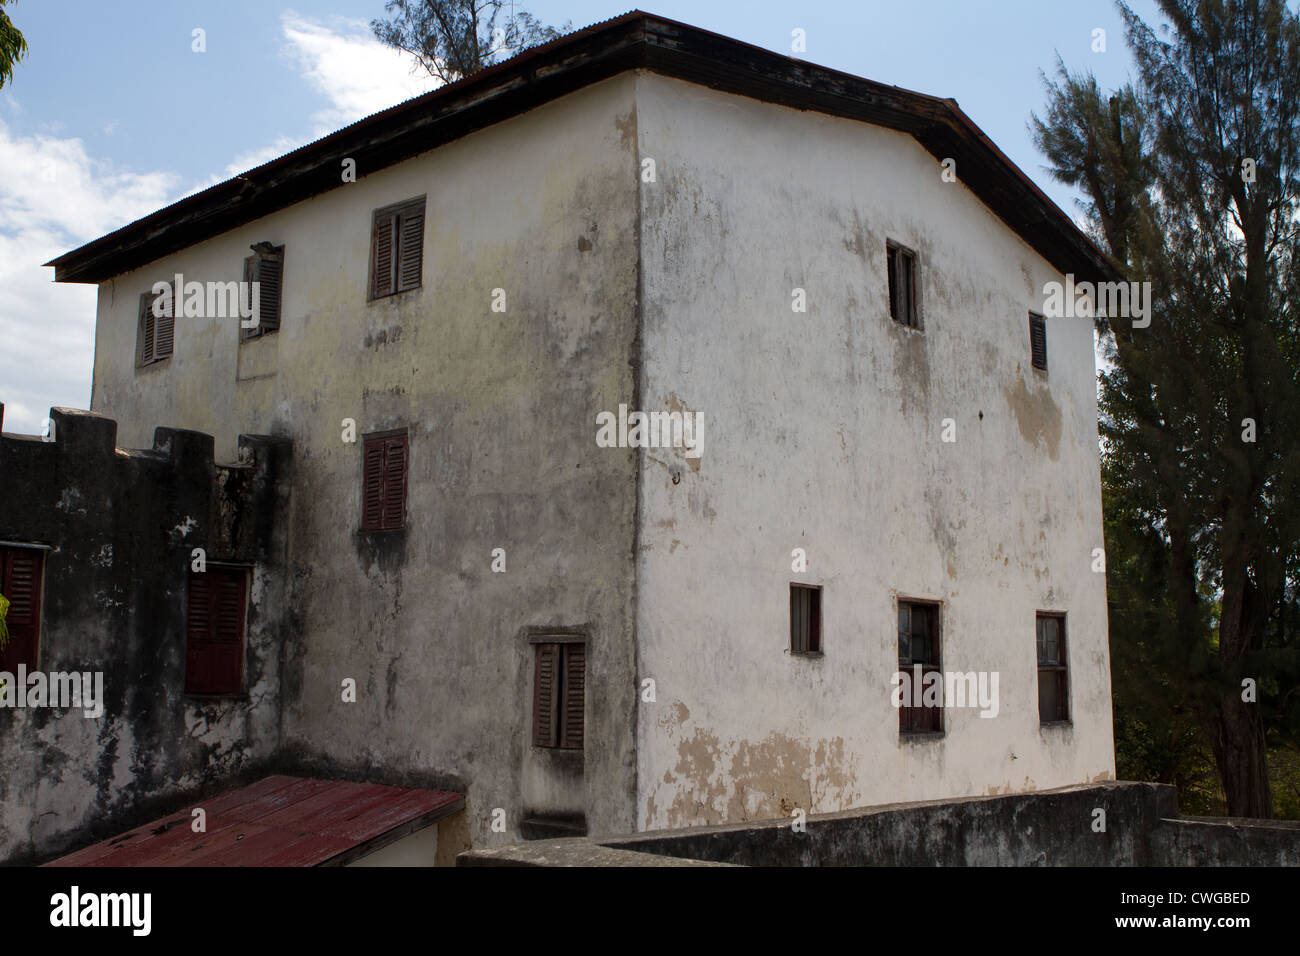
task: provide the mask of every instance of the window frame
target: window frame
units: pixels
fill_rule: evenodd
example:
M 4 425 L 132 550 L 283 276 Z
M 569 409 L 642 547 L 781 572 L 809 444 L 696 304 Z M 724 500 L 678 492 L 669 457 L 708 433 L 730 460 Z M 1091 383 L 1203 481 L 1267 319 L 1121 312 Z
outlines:
M 1031 368 L 1046 373 L 1048 369 L 1046 326 L 1046 316 L 1029 310 L 1030 350 Z M 1041 365 L 1039 361 L 1039 340 L 1041 340 Z
M 1069 693 L 1070 686 L 1066 612 L 1038 610 L 1035 616 L 1035 656 L 1037 668 L 1037 695 L 1039 720 L 1041 726 L 1064 725 L 1072 723 Z M 1042 622 L 1050 619 L 1058 622 L 1058 648 L 1056 663 L 1043 661 L 1041 639 Z M 1059 704 L 1058 716 L 1043 719 L 1042 683 L 1045 673 L 1054 675 L 1051 679 L 1057 683 L 1056 691 Z
M 819 657 L 824 655 L 824 646 L 822 586 L 798 582 L 789 582 L 790 640 L 789 651 L 792 656 L 811 657 Z M 796 594 L 806 594 L 809 603 L 808 612 L 808 631 L 806 635 L 799 634 L 799 629 L 802 619 L 796 615 Z
M 265 304 L 261 294 L 265 289 L 259 289 L 259 325 L 253 328 L 239 327 L 241 344 L 270 334 L 277 333 L 280 329 L 283 304 L 283 285 L 285 250 L 285 244 L 275 245 L 270 253 L 253 248 L 253 254 L 244 258 L 244 281 L 264 283 L 262 272 L 265 263 L 276 263 L 278 267 L 278 274 L 275 279 L 274 317 L 268 321 Z
M 171 314 L 166 316 L 157 316 L 153 314 L 153 305 L 162 295 L 151 290 L 140 295 L 137 319 L 136 369 L 143 369 L 167 360 L 173 356 L 175 339 L 174 323 L 177 304 L 175 284 L 168 284 L 171 289 Z M 168 347 L 165 354 L 160 354 L 159 344 L 164 340 L 163 330 L 165 326 L 167 331 L 166 340 Z
M 404 530 L 408 502 L 410 467 L 410 451 L 409 430 L 404 428 L 363 435 L 361 443 L 361 510 L 360 531 L 364 533 L 379 533 Z M 388 505 L 391 474 L 389 458 L 392 449 L 400 445 L 403 451 L 400 497 L 400 514 L 395 521 L 391 519 Z M 371 453 L 372 446 L 378 446 L 381 452 L 379 468 L 379 501 L 373 510 L 368 509 L 372 459 Z
M 19 553 L 32 558 L 35 566 L 30 607 L 30 621 L 20 626 L 31 630 L 30 636 L 23 636 L 23 640 L 31 640 L 30 659 L 8 660 L 9 656 L 16 653 L 14 630 L 15 609 L 12 602 L 7 612 L 6 622 L 10 630 L 9 642 L 0 655 L 0 669 L 14 674 L 18 665 L 22 664 L 30 670 L 39 669 L 43 615 L 43 590 L 47 547 L 13 542 L 2 542 L 0 546 L 0 593 L 12 601 L 12 587 L 9 581 L 13 555 Z
M 203 572 L 190 571 L 187 578 L 186 596 L 184 693 L 186 697 L 219 698 L 241 697 L 245 694 L 246 658 L 248 643 L 248 619 L 250 608 L 251 566 L 208 562 Z M 192 619 L 195 597 L 194 582 L 202 577 L 206 585 L 212 578 L 238 580 L 240 609 L 237 624 L 238 637 L 233 652 L 236 674 L 233 686 L 212 687 L 196 685 L 199 679 L 192 666 L 198 650 L 195 645 L 195 629 Z M 209 637 L 200 643 L 220 646 L 230 644 L 213 637 L 219 627 L 219 617 L 214 617 L 208 629 Z M 209 609 L 219 615 L 220 595 L 209 592 Z
M 587 641 L 584 635 L 558 634 L 539 634 L 528 639 L 533 652 L 532 712 L 530 742 L 533 748 L 564 753 L 584 754 L 586 731 Z M 549 653 L 554 661 L 549 695 L 543 695 L 543 662 Z M 580 722 L 575 736 L 570 718 L 576 706 Z M 573 677 L 573 666 L 581 667 L 580 687 Z M 574 656 L 580 658 L 580 665 L 575 665 Z M 548 718 L 544 727 L 544 712 Z
M 908 674 L 910 680 L 915 677 L 914 665 L 918 663 L 922 666 L 922 680 L 927 673 L 936 672 L 942 677 L 942 602 L 906 597 L 898 597 L 895 610 L 895 637 L 899 671 Z M 942 736 L 945 731 L 943 696 L 936 708 L 902 703 L 899 708 L 899 737 L 919 737 Z M 929 655 L 934 660 L 916 660 L 911 653 L 916 634 L 910 615 L 918 608 L 924 609 L 929 617 Z M 901 618 L 904 607 L 908 609 L 909 615 L 908 639 L 909 651 L 905 659 L 901 652 Z M 920 694 L 921 690 L 913 687 L 913 694 Z
M 427 225 L 426 220 L 427 194 L 373 210 L 372 216 L 369 265 L 367 280 L 369 302 L 422 288 L 424 232 Z M 381 223 L 391 218 L 388 224 L 390 248 L 388 274 L 381 285 L 379 277 Z M 417 272 L 413 280 L 408 276 L 404 276 L 401 266 L 408 242 L 413 237 L 418 239 L 419 247 Z M 416 218 L 419 220 L 419 229 L 409 236 L 402 227 Z
M 920 332 L 924 330 L 920 305 L 919 254 L 917 250 L 892 239 L 886 239 L 887 302 L 889 315 L 892 321 L 905 328 Z M 901 289 L 907 293 L 907 320 L 898 318 L 899 306 L 897 293 Z M 909 265 L 909 269 L 899 269 L 905 262 Z

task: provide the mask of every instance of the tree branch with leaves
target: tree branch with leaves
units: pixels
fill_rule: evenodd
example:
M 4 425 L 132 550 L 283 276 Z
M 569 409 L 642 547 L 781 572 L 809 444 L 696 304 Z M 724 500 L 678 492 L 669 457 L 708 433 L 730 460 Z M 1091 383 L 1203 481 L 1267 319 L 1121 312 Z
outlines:
M 386 18 L 372 20 L 370 25 L 376 37 L 386 45 L 412 55 L 431 76 L 450 83 L 525 50 L 557 38 L 570 28 L 568 23 L 558 29 L 543 24 L 525 10 L 517 10 L 503 0 L 390 0 L 385 5 Z

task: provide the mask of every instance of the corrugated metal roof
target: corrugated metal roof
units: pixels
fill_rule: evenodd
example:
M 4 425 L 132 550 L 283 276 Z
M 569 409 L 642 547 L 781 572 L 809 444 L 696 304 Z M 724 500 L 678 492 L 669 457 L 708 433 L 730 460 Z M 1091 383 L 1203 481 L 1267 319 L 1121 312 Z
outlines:
M 45 864 L 60 867 L 217 866 L 312 866 L 336 864 L 358 858 L 462 808 L 465 800 L 460 793 L 277 775 L 197 803 L 111 839 L 93 845 Z M 193 809 L 205 810 L 206 833 L 192 831 Z
M 938 159 L 956 159 L 962 183 L 1056 268 L 1090 281 L 1121 278 L 1108 257 L 962 111 L 956 102 L 871 81 L 640 11 L 633 11 L 554 40 L 387 109 L 178 202 L 49 261 L 58 282 L 101 282 L 345 184 L 338 170 L 345 157 L 354 161 L 361 176 L 370 174 L 619 73 L 639 68 L 767 102 L 860 120 L 908 133 Z

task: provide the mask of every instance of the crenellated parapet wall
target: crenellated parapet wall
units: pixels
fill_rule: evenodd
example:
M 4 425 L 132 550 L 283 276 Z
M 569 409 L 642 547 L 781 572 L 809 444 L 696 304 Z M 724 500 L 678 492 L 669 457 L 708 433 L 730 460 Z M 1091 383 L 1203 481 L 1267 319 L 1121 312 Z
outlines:
M 199 791 L 210 782 L 238 776 L 272 757 L 278 745 L 280 648 L 284 638 L 286 528 L 292 459 L 289 439 L 240 435 L 238 463 L 217 464 L 212 435 L 182 429 L 157 428 L 151 450 L 116 448 L 117 422 L 91 412 L 54 408 L 50 438 L 0 434 L 0 547 L 40 553 L 41 585 L 37 659 L 28 670 L 103 675 L 102 715 L 89 717 L 79 709 L 0 707 L 0 862 L 44 858 L 126 819 L 180 793 Z M 248 580 L 242 693 L 212 698 L 186 694 L 187 595 L 197 548 L 207 565 L 247 569 Z

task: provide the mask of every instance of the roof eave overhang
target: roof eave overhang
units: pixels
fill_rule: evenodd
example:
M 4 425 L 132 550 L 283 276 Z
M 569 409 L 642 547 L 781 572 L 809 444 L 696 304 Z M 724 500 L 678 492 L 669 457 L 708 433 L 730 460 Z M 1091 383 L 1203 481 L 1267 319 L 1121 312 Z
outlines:
M 807 63 L 670 20 L 634 12 L 569 35 L 454 83 L 366 118 L 324 138 L 174 204 L 51 261 L 57 282 L 100 282 L 344 184 L 341 173 L 344 158 L 354 159 L 359 178 L 622 72 L 640 68 L 749 98 L 858 120 L 906 132 L 937 158 L 955 158 L 959 179 L 994 212 L 1059 271 L 1094 281 L 1120 278 L 1106 258 L 1053 202 L 1006 157 L 951 100 L 927 96 Z

